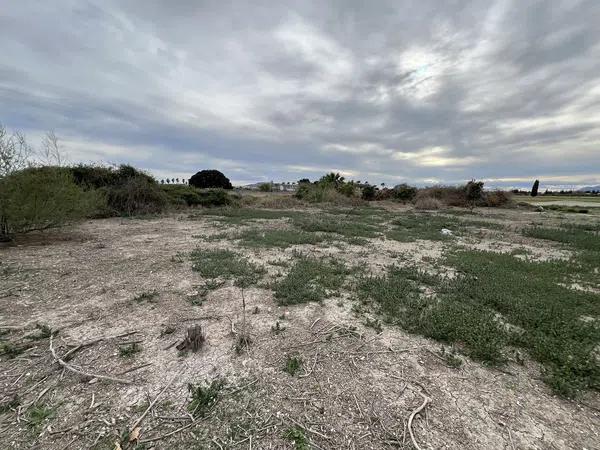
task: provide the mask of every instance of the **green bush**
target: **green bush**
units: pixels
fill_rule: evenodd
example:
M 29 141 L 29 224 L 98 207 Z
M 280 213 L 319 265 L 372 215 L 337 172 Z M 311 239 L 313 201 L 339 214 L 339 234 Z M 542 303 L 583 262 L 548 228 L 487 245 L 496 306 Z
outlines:
M 92 213 L 92 217 L 101 217 L 125 215 L 148 214 L 161 213 L 171 204 L 182 204 L 180 199 L 172 199 L 178 195 L 171 196 L 163 190 L 153 177 L 129 165 L 121 165 L 117 167 L 94 165 L 80 165 L 68 168 L 76 184 L 87 191 L 95 191 L 104 198 L 104 203 Z M 180 186 L 171 186 L 175 188 Z
M 211 190 L 199 191 L 200 202 L 198 204 L 204 207 L 216 207 L 233 205 L 235 201 L 234 197 L 226 192 L 225 190 L 219 189 L 213 189 Z
M 352 202 L 348 199 L 358 199 L 357 193 L 359 185 L 353 181 L 346 181 L 345 178 L 338 173 L 332 172 L 321 177 L 319 181 L 311 184 L 306 178 L 299 181 L 296 193 L 296 198 L 312 203 L 326 203 L 347 204 Z
M 99 188 L 111 186 L 122 185 L 132 178 L 142 178 L 150 182 L 156 182 L 151 176 L 129 165 L 121 165 L 117 167 L 96 165 L 85 165 L 81 164 L 67 169 L 72 173 L 74 181 L 78 185 L 87 189 L 94 188 Z
M 0 235 L 7 236 L 11 234 L 20 233 L 57 226 L 86 217 L 102 203 L 102 198 L 94 191 L 84 191 L 74 182 L 73 177 L 68 169 L 57 167 L 42 167 L 22 170 L 0 179 Z
M 371 185 L 365 185 L 362 189 L 362 191 L 361 196 L 363 200 L 368 200 L 366 201 L 374 200 L 377 192 L 376 187 Z
M 166 193 L 171 204 L 177 206 L 202 206 L 206 207 L 223 206 L 227 206 L 233 203 L 232 197 L 226 192 L 222 190 L 210 190 L 202 191 L 194 187 L 185 185 L 160 185 L 161 190 Z
M 105 194 L 108 208 L 111 215 L 122 215 L 151 214 L 159 213 L 165 210 L 169 203 L 169 198 L 165 192 L 161 190 L 158 184 L 152 179 L 148 179 L 145 177 L 132 177 L 120 184 L 113 186 L 109 186 L 99 189 Z
M 398 185 L 393 188 L 393 198 L 398 200 L 404 202 L 412 201 L 415 197 L 417 193 L 417 188 L 404 183 Z
M 273 190 L 273 188 L 272 183 L 263 183 L 258 186 L 258 187 L 260 191 L 265 192 L 272 192 Z
M 445 206 L 464 207 L 471 207 L 475 206 L 488 207 L 496 207 L 503 206 L 511 202 L 511 195 L 507 192 L 498 190 L 485 192 L 483 188 L 484 183 L 473 180 L 461 186 L 437 186 L 420 189 L 416 192 L 413 200 L 415 204 L 421 204 L 432 203 L 436 200 Z
M 481 204 L 484 199 L 484 193 L 483 189 L 484 183 L 475 181 L 476 180 L 470 180 L 464 187 L 465 195 L 467 201 L 473 205 Z

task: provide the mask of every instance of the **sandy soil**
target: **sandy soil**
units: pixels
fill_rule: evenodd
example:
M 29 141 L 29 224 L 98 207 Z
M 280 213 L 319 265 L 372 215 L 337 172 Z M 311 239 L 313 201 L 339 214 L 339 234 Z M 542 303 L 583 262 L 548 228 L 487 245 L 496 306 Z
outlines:
M 242 323 L 241 290 L 228 283 L 210 294 L 200 307 L 190 303 L 204 282 L 192 269 L 186 255 L 198 246 L 222 247 L 223 243 L 202 241 L 195 237 L 217 232 L 212 220 L 189 220 L 183 215 L 147 220 L 107 219 L 87 222 L 68 230 L 33 236 L 17 245 L 0 249 L 0 320 L 5 338 L 20 341 L 40 323 L 60 331 L 52 341 L 59 356 L 83 344 L 67 362 L 85 372 L 121 378 L 131 382 L 126 384 L 85 377 L 66 370 L 52 359 L 48 337 L 33 342 L 33 346 L 15 358 L 0 360 L 0 379 L 3 401 L 16 395 L 20 403 L 0 414 L 0 447 L 10 449 L 119 448 L 114 445 L 147 409 L 149 402 L 166 388 L 140 424 L 138 448 L 176 449 L 203 448 L 295 448 L 287 433 L 293 427 L 301 428 L 313 449 L 414 448 L 407 423 L 413 412 L 427 402 L 412 424 L 413 438 L 422 449 L 600 449 L 600 400 L 594 393 L 575 403 L 554 396 L 540 378 L 540 368 L 533 362 L 511 363 L 500 371 L 465 359 L 461 369 L 452 369 L 437 355 L 441 344 L 388 327 L 379 335 L 352 312 L 352 297 L 346 292 L 321 304 L 277 307 L 270 289 L 254 288 L 244 291 L 253 345 L 239 356 L 233 348 Z M 445 243 L 423 241 L 412 242 L 372 241 L 368 247 L 305 247 L 317 254 L 340 253 L 346 258 L 378 270 L 391 263 L 408 259 L 425 264 L 440 257 Z M 519 247 L 541 258 L 569 257 L 562 249 L 504 235 L 495 238 L 483 232 L 481 240 L 461 242 L 465 246 L 509 252 Z M 188 385 L 221 378 L 227 381 L 217 404 L 202 418 L 193 421 L 187 413 Z M 200 323 L 208 339 L 200 352 L 181 356 L 173 345 L 182 341 L 188 326 Z M 539 220 L 533 213 L 506 211 L 481 214 L 511 225 Z M 294 248 L 247 251 L 248 256 L 266 265 L 269 260 L 290 259 Z M 40 405 L 50 406 L 54 415 L 36 427 L 31 422 L 31 410 Z M 282 370 L 289 354 L 303 360 L 300 375 L 292 376 Z M 119 355 L 120 344 L 138 340 L 142 351 L 129 358 Z M 154 291 L 159 294 L 153 301 L 135 302 L 136 294 Z M 285 330 L 276 335 L 271 329 L 278 321 Z

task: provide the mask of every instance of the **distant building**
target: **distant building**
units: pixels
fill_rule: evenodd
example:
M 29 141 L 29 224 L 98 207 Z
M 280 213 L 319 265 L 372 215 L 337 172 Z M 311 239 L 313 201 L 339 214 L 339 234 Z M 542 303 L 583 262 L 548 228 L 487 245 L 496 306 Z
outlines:
M 272 191 L 277 192 L 294 192 L 297 190 L 298 186 L 296 182 L 275 182 L 271 181 L 270 183 L 272 187 Z M 244 189 L 253 190 L 260 190 L 260 186 L 270 182 L 258 182 L 259 183 L 255 183 L 243 186 Z

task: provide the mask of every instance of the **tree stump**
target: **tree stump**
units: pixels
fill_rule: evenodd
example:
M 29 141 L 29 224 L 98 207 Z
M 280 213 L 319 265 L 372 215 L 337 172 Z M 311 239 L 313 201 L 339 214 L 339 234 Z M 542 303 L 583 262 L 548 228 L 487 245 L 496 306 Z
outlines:
M 181 343 L 176 346 L 177 350 L 181 351 L 190 350 L 196 352 L 201 349 L 206 339 L 201 327 L 201 325 L 195 325 L 187 329 L 185 338 Z

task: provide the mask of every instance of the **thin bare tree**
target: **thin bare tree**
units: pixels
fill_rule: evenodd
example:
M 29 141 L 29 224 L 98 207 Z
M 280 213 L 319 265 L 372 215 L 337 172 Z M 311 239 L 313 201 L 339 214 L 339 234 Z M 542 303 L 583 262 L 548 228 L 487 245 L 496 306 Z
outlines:
M 42 165 L 52 166 L 50 165 L 62 166 L 66 161 L 63 153 L 59 145 L 59 140 L 54 131 L 52 130 L 47 132 L 42 141 L 42 145 L 41 149 L 39 153 Z
M 9 133 L 4 126 L 0 123 L 0 178 L 4 177 L 16 171 L 24 169 L 32 165 L 31 158 L 33 153 L 31 148 L 27 143 L 25 137 L 20 132 Z

